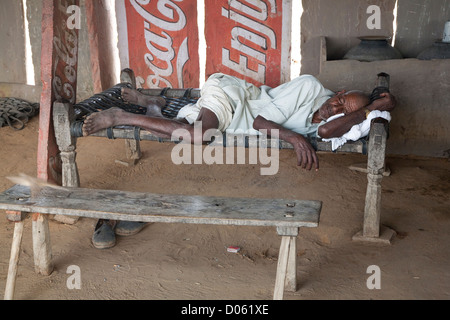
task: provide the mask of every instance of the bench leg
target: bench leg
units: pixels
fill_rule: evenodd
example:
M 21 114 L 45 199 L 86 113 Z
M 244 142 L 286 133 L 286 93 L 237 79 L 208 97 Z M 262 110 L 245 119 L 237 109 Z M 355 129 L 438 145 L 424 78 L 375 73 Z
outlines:
M 9 264 L 7 279 L 4 300 L 13 300 L 14 294 L 17 272 L 19 259 L 23 232 L 24 226 L 24 221 L 20 221 L 15 223 L 15 225 L 11 250 L 11 254 Z
M 33 248 L 34 256 L 35 272 L 44 275 L 50 275 L 53 271 L 51 247 L 49 230 L 48 219 L 47 215 L 43 214 L 34 213 L 32 217 L 32 226 Z
M 297 291 L 297 247 L 296 243 L 297 237 L 290 237 L 289 247 L 288 260 L 286 279 L 285 286 L 286 291 L 295 292 Z
M 281 228 L 277 228 L 278 234 L 282 236 L 277 267 L 275 286 L 273 298 L 275 300 L 283 300 L 284 290 L 286 289 L 293 292 L 297 291 L 297 264 L 296 241 L 298 233 L 298 228 Z

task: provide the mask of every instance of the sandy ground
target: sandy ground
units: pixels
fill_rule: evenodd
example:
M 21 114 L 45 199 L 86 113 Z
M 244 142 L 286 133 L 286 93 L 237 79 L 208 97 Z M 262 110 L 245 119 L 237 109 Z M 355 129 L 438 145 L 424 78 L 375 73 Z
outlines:
M 273 176 L 261 176 L 259 165 L 173 165 L 170 156 L 173 145 L 142 141 L 143 158 L 135 166 L 127 167 L 114 161 L 125 159 L 124 141 L 90 137 L 77 140 L 78 162 L 82 187 L 181 194 L 193 194 L 265 198 L 289 198 L 322 200 L 323 204 L 319 228 L 301 228 L 298 240 L 298 292 L 285 292 L 285 300 L 313 299 L 450 299 L 450 162 L 445 159 L 390 157 L 386 160 L 393 173 L 382 180 L 382 223 L 398 232 L 391 245 L 358 244 L 350 239 L 361 229 L 367 179 L 365 174 L 348 170 L 349 165 L 366 161 L 364 155 L 332 154 L 319 153 L 320 172 L 308 172 L 295 167 L 292 150 L 281 150 L 279 173 Z M 182 300 L 215 299 L 272 299 L 280 240 L 274 228 L 167 224 L 152 224 L 135 236 L 118 238 L 114 249 L 96 250 L 90 242 L 95 220 L 84 218 L 72 226 L 50 220 L 50 228 L 55 271 L 49 276 L 41 276 L 34 273 L 31 231 L 31 219 L 27 217 L 22 245 L 15 299 L 178 299 Z M 0 189 L 5 190 L 13 185 L 5 176 L 22 172 L 35 176 L 38 127 L 38 120 L 35 116 L 22 131 L 14 131 L 7 127 L 0 128 Z M 3 218 L 0 222 L 0 295 L 3 299 L 14 225 Z M 68 266 L 77 265 L 81 272 L 81 289 L 67 289 Z M 369 290 L 366 283 L 370 275 L 366 269 L 372 265 L 379 266 L 381 273 L 381 288 Z M 238 246 L 242 249 L 238 254 L 226 252 L 227 246 Z

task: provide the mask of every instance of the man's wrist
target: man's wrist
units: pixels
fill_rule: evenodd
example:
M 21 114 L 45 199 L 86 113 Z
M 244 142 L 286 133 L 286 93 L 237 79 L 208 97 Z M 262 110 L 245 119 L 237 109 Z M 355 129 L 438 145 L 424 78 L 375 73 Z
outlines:
M 304 139 L 304 136 L 295 132 L 291 131 L 287 131 L 289 132 L 285 132 L 281 133 L 280 131 L 280 139 L 292 144 L 299 139 Z

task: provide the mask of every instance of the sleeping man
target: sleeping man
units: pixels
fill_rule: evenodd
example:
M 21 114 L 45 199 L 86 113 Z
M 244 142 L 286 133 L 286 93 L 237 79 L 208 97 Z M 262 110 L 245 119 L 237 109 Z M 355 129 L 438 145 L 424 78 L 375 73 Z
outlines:
M 308 170 L 319 170 L 319 162 L 315 150 L 304 136 L 313 135 L 326 139 L 340 137 L 347 132 L 355 125 L 363 122 L 373 110 L 392 111 L 396 104 L 395 97 L 388 93 L 382 93 L 380 99 L 371 102 L 366 94 L 360 91 L 342 91 L 335 93 L 327 89 L 313 76 L 303 75 L 274 88 L 266 86 L 258 87 L 243 80 L 224 74 L 218 73 L 210 76 L 201 89 L 201 96 L 196 104 L 187 105 L 180 110 L 176 119 L 169 119 L 162 116 L 161 109 L 165 104 L 164 98 L 145 95 L 136 90 L 127 88 L 122 89 L 122 96 L 125 101 L 147 107 L 147 114 L 143 115 L 126 112 L 118 108 L 113 108 L 89 115 L 84 121 L 83 132 L 85 136 L 113 126 L 124 125 L 137 126 L 162 138 L 172 138 L 172 134 L 179 128 L 191 136 L 185 137 L 192 143 L 205 143 L 203 134 L 208 130 L 217 129 L 223 132 L 233 132 L 256 133 L 263 130 L 268 136 L 274 136 L 291 144 L 295 152 L 298 166 Z M 194 134 L 194 123 L 201 123 L 202 135 Z M 344 115 L 328 122 L 329 118 L 342 113 Z M 129 234 L 136 232 L 127 230 L 121 234 Z M 128 228 L 132 229 L 131 225 L 140 225 L 132 222 Z
M 325 138 L 340 137 L 354 125 L 363 122 L 367 117 L 368 113 L 374 110 L 389 111 L 394 109 L 396 102 L 394 97 L 388 93 L 381 94 L 381 98 L 371 103 L 368 96 L 360 91 L 342 91 L 335 93 L 325 88 L 314 76 L 302 75 L 273 89 L 267 86 L 257 87 L 243 80 L 223 74 L 212 74 L 201 89 L 201 96 L 196 104 L 186 106 L 181 109 L 177 119 L 164 118 L 160 110 L 165 104 L 163 97 L 148 96 L 127 87 L 122 90 L 122 96 L 125 101 L 147 107 L 148 113 L 144 115 L 129 113 L 117 108 L 113 108 L 88 116 L 83 125 L 83 134 L 86 136 L 106 128 L 119 125 L 137 126 L 162 138 L 171 138 L 174 131 L 178 129 L 184 129 L 191 133 L 190 142 L 195 143 L 204 143 L 202 135 L 195 136 L 193 123 L 197 121 L 201 122 L 203 132 L 213 128 L 223 132 L 240 130 L 249 133 L 260 130 L 267 130 L 268 136 L 274 130 L 278 130 L 278 138 L 292 144 L 297 157 L 297 165 L 309 170 L 313 168 L 318 169 L 319 163 L 315 151 L 304 136 L 310 134 Z M 344 114 L 344 116 L 329 122 L 325 121 L 336 114 Z

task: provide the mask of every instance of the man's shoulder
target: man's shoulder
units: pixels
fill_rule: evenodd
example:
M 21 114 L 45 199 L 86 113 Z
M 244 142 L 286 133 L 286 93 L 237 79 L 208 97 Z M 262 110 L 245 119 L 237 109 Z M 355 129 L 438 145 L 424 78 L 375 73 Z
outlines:
M 302 79 L 304 81 L 308 81 L 315 82 L 320 84 L 320 82 L 315 76 L 308 74 L 302 74 L 297 77 L 297 79 Z

